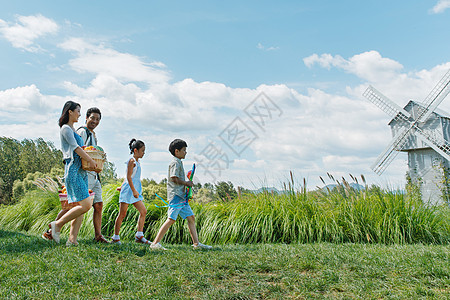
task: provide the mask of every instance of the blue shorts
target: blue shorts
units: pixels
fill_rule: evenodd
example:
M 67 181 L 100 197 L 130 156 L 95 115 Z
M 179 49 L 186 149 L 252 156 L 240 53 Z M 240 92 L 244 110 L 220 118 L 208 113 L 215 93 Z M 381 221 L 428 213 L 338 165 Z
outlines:
M 185 219 L 190 216 L 193 216 L 194 214 L 191 208 L 187 202 L 186 204 L 185 199 L 184 199 L 176 195 L 173 199 L 169 201 L 169 205 L 171 205 L 168 209 L 168 218 L 175 220 L 177 219 L 178 215 L 182 218 Z

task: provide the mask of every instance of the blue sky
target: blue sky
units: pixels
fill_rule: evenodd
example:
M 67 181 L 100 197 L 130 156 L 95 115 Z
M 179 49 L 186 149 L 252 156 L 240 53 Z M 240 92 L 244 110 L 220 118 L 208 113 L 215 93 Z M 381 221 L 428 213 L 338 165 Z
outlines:
M 409 99 L 422 100 L 450 67 L 450 43 L 447 32 L 450 27 L 450 1 L 429 1 L 190 1 L 75 1 L 3 1 L 0 16 L 0 135 L 21 139 L 41 136 L 59 146 L 57 119 L 65 101 L 74 100 L 82 104 L 82 111 L 96 105 L 103 111 L 103 119 L 97 131 L 100 142 L 123 177 L 128 141 L 134 137 L 143 139 L 150 148 L 143 160 L 143 176 L 161 180 L 166 174 L 170 154 L 166 151 L 169 141 L 180 136 L 189 143 L 186 170 L 195 161 L 204 161 L 197 178 L 201 181 L 226 180 L 249 187 L 264 184 L 279 186 L 292 169 L 298 178 L 306 177 L 311 188 L 319 184 L 318 177 L 330 172 L 337 177 L 363 174 L 372 182 L 386 185 L 402 185 L 406 169 L 406 156 L 399 155 L 382 177 L 375 175 L 369 167 L 391 139 L 388 117 L 360 95 L 370 83 L 402 107 Z M 238 116 L 254 135 L 244 152 L 236 154 L 220 138 Z M 278 108 L 261 128 L 243 112 L 263 91 L 266 101 Z M 212 143 L 222 156 L 202 156 Z M 218 167 L 217 157 L 227 157 L 222 167 Z M 450 111 L 448 98 L 439 108 Z

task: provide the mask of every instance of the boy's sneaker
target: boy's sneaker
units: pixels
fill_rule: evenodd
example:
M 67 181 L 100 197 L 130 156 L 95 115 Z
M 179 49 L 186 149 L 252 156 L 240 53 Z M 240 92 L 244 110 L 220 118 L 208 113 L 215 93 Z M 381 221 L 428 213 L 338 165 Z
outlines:
M 212 246 L 207 245 L 200 243 L 199 242 L 196 246 L 195 244 L 192 245 L 194 250 L 201 249 L 212 249 Z
M 150 246 L 151 249 L 156 250 L 168 250 L 164 247 L 158 242 L 159 243 L 153 244 L 153 242 Z

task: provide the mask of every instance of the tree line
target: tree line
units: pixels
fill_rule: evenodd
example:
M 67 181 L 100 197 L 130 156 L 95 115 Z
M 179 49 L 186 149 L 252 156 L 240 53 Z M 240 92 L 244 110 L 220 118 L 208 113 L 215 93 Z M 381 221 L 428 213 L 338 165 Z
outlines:
M 43 173 L 49 173 L 53 167 L 63 168 L 61 151 L 57 150 L 52 142 L 47 142 L 40 138 L 35 140 L 29 139 L 25 139 L 21 141 L 7 137 L 0 137 L 0 203 L 8 204 L 13 201 L 13 195 L 12 191 L 15 180 L 23 180 L 29 173 L 33 173 L 39 171 Z
M 49 176 L 53 178 L 57 176 L 63 177 L 64 168 L 62 156 L 62 152 L 55 147 L 53 143 L 40 138 L 34 140 L 30 139 L 25 139 L 21 141 L 8 137 L 0 137 L 0 204 L 10 204 L 15 202 L 29 190 L 35 188 L 32 182 L 38 178 Z M 251 191 L 238 187 L 236 189 L 230 181 L 226 182 L 222 181 L 214 184 L 208 183 L 202 185 L 198 183 L 194 186 L 195 198 L 200 202 L 208 202 L 216 200 L 228 201 L 236 198 L 240 192 L 247 193 Z M 157 200 L 156 193 L 165 199 L 167 179 L 163 179 L 161 182 L 157 183 L 152 179 L 142 179 L 143 195 L 148 201 Z M 105 162 L 101 177 L 102 184 L 118 181 L 115 165 L 109 161 Z
M 34 140 L 30 139 L 25 139 L 21 141 L 8 137 L 0 137 L 0 204 L 9 204 L 19 200 L 14 197 L 13 191 L 14 183 L 16 183 L 16 186 L 26 179 L 28 174 L 40 173 L 43 174 L 63 174 L 64 169 L 62 152 L 55 147 L 53 143 L 40 138 Z M 106 179 L 116 178 L 114 163 L 106 162 L 101 176 Z

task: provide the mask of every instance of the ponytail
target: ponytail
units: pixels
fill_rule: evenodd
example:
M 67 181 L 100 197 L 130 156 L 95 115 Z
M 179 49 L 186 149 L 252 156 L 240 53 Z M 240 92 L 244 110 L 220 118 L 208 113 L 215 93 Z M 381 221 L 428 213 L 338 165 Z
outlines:
M 142 140 L 137 140 L 133 138 L 129 143 L 130 153 L 131 154 L 133 154 L 135 149 L 139 150 L 140 149 L 144 146 L 145 146 L 144 142 L 140 141 Z

